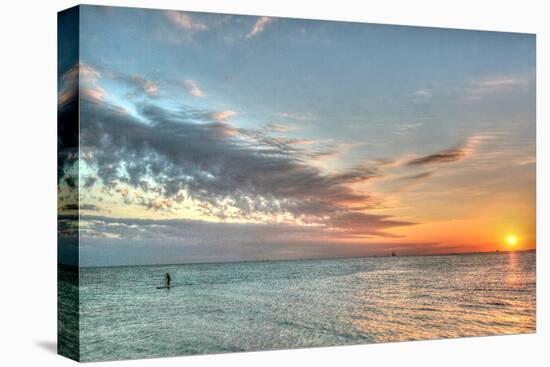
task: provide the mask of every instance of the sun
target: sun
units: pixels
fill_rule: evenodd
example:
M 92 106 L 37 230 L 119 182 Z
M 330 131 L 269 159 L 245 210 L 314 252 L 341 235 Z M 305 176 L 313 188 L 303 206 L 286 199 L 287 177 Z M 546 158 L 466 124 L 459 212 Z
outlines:
M 517 236 L 513 235 L 509 235 L 506 237 L 506 241 L 508 245 L 513 246 L 517 244 L 518 240 Z

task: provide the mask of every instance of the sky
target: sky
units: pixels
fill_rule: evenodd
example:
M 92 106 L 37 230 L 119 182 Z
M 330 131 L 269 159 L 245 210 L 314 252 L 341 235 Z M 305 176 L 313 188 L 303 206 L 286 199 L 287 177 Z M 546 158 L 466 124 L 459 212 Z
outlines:
M 60 237 L 79 237 L 79 264 L 89 266 L 349 257 L 391 254 L 406 255 L 535 249 L 535 35 L 311 20 L 106 7 L 80 6 L 78 61 L 61 54 L 59 62 L 59 125 L 72 123 L 67 112 L 76 103 L 79 113 L 79 148 L 59 158 L 59 196 Z M 513 246 L 506 240 L 515 237 Z

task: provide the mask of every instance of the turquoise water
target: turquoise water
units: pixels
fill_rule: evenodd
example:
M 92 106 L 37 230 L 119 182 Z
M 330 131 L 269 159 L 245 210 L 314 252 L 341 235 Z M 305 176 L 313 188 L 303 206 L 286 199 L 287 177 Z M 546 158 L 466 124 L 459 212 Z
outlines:
M 80 272 L 80 360 L 88 361 L 308 347 L 504 334 L 530 333 L 535 331 L 536 291 L 535 252 L 490 254 L 293 261 L 98 268 L 83 268 Z M 166 272 L 171 273 L 173 288 L 159 290 Z

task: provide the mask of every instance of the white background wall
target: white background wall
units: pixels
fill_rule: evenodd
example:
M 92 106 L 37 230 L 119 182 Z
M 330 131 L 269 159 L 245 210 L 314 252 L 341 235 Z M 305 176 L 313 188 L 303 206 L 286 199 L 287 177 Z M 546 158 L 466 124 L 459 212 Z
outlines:
M 4 1 L 0 16 L 0 94 L 0 267 L 2 287 L 0 291 L 0 366 L 64 366 L 74 363 L 55 354 L 56 326 L 56 12 L 78 3 L 59 0 L 35 1 Z M 134 6 L 247 14 L 355 21 L 537 33 L 538 121 L 537 125 L 538 197 L 538 335 L 507 336 L 285 351 L 248 353 L 105 363 L 120 366 L 217 366 L 221 364 L 225 366 L 329 365 L 414 366 L 540 366 L 549 364 L 549 280 L 550 258 L 546 246 L 549 241 L 550 206 L 549 149 L 550 129 L 545 123 L 548 119 L 550 49 L 549 10 L 545 9 L 545 1 L 465 0 L 386 0 L 377 2 L 345 0 L 332 1 L 310 0 L 204 0 L 171 1 L 165 0 L 119 1 L 93 1 L 97 4 Z

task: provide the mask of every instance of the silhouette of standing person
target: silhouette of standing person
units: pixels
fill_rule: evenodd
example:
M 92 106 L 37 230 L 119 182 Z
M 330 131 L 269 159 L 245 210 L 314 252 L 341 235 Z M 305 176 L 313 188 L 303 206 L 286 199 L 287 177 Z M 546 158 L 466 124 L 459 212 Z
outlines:
M 166 273 L 165 278 L 165 285 L 167 288 L 171 288 L 170 287 L 171 278 L 169 273 Z

